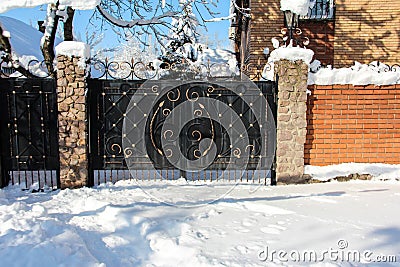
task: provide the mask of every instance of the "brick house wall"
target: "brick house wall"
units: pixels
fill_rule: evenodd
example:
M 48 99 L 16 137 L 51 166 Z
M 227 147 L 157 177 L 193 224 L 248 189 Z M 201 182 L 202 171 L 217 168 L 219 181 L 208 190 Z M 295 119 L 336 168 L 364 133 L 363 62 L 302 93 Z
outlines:
M 261 64 L 265 65 L 267 61 L 263 53 L 264 48 L 267 47 L 272 51 L 274 49 L 271 42 L 271 38 L 275 37 L 280 36 L 280 31 L 284 26 L 284 18 L 283 14 L 280 10 L 280 1 L 274 0 L 250 0 L 251 15 L 250 28 L 250 64 L 257 64 L 260 59 Z
M 321 166 L 326 165 L 352 162 L 361 163 L 381 163 L 400 164 L 400 85 L 382 86 L 362 86 L 342 85 L 320 86 L 314 85 L 309 87 L 312 93 L 308 98 L 307 123 L 307 134 L 305 146 L 305 164 Z
M 314 51 L 315 55 L 314 57 L 318 59 L 324 65 L 334 65 L 334 45 L 335 25 L 335 21 L 329 20 L 318 20 L 320 21 L 312 20 L 302 20 L 298 23 L 303 32 L 303 35 L 309 38 L 310 44 L 306 47 Z
M 400 62 L 400 56 L 399 52 L 400 46 L 400 1 L 364 0 L 336 0 L 336 13 L 334 45 L 335 52 L 334 55 L 334 65 L 338 67 L 352 65 L 355 60 L 365 64 L 377 60 L 391 65 Z
M 299 26 L 310 40 L 309 48 L 315 52 L 315 57 L 325 65 L 332 65 L 336 67 L 351 66 L 356 61 L 363 63 L 369 63 L 376 60 L 392 65 L 400 62 L 400 27 L 400 1 L 362 0 L 336 0 L 336 12 L 334 20 L 300 20 Z M 250 23 L 250 63 L 256 64 L 259 59 L 263 65 L 267 62 L 262 50 L 267 46 L 272 52 L 271 38 L 280 36 L 280 31 L 284 24 L 284 19 L 279 0 L 250 0 L 250 5 L 252 17 Z

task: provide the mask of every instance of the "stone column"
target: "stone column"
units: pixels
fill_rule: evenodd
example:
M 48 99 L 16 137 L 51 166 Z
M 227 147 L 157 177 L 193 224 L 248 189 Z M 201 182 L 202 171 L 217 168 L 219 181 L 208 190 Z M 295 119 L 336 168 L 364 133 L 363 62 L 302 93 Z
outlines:
M 86 70 L 79 65 L 79 57 L 59 55 L 57 57 L 57 83 L 58 105 L 59 139 L 60 169 L 60 174 L 61 188 L 72 188 L 81 187 L 87 185 L 88 173 L 88 161 L 86 151 L 86 130 L 85 101 L 86 75 Z
M 304 146 L 306 139 L 306 128 L 307 124 L 306 117 L 307 86 L 308 70 L 308 66 L 301 60 L 294 62 L 283 59 L 275 63 L 275 72 L 278 76 L 278 100 L 277 123 L 277 140 L 276 163 L 276 173 L 277 183 L 283 184 L 300 183 L 305 182 L 304 171 Z

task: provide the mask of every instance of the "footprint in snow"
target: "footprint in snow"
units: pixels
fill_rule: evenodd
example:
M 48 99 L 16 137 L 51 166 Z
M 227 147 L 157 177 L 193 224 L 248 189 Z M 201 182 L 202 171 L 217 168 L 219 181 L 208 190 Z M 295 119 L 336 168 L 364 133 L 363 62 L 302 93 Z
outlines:
M 277 228 L 275 229 L 282 230 L 286 230 L 287 228 L 283 226 L 278 225 L 274 225 L 270 224 L 269 226 L 268 224 L 268 227 Z
M 240 228 L 235 228 L 235 232 L 236 231 L 240 233 L 246 233 L 250 232 L 250 230 L 245 228 L 239 227 Z
M 245 246 L 239 245 L 234 248 L 242 254 L 248 254 L 249 249 Z
M 202 232 L 199 231 L 195 233 L 196 237 L 202 240 L 206 240 L 209 239 L 209 233 L 206 231 L 204 231 Z
M 242 220 L 242 225 L 248 227 L 252 226 L 258 222 L 257 220 L 249 218 L 246 218 Z
M 281 230 L 278 229 L 273 227 L 264 227 L 260 228 L 260 231 L 266 234 L 272 234 L 277 235 L 281 233 Z

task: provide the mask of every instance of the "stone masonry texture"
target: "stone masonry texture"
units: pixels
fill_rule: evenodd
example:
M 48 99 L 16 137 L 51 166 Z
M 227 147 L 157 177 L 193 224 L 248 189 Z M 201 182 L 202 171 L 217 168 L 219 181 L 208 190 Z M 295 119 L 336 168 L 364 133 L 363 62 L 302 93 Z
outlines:
M 275 74 L 279 75 L 278 86 L 279 89 L 278 94 L 277 129 L 276 173 L 277 183 L 298 183 L 302 181 L 304 172 L 304 146 L 306 139 L 307 123 L 306 118 L 307 104 L 306 106 L 307 96 L 307 84 L 308 66 L 302 61 L 293 62 L 286 60 L 281 60 L 275 63 Z
M 57 87 L 58 103 L 59 139 L 60 167 L 60 174 L 61 188 L 72 188 L 81 187 L 87 185 L 88 174 L 87 169 L 86 141 L 85 88 L 87 87 L 85 70 L 78 66 L 79 58 L 60 55 L 57 58 L 58 62 L 57 65 Z

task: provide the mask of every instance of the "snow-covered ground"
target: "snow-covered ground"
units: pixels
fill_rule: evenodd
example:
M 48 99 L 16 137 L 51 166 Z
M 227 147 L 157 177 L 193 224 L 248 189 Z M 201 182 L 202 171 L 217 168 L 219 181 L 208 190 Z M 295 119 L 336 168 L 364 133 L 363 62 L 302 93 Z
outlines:
M 353 174 L 370 174 L 374 180 L 400 180 L 400 164 L 366 163 L 343 163 L 343 164 L 324 166 L 317 166 L 305 165 L 305 173 L 311 175 L 314 179 L 324 181 L 340 176 L 347 176 Z
M 172 184 L 160 183 L 146 183 L 141 188 L 133 182 L 126 181 L 97 187 L 32 194 L 13 187 L 0 190 L 0 266 L 200 266 L 279 266 L 283 265 L 324 266 L 358 266 L 382 256 L 389 260 L 400 262 L 400 182 L 390 181 L 355 181 L 343 183 L 334 182 L 325 184 L 278 186 L 239 185 L 225 197 L 210 204 L 205 204 L 217 196 L 225 194 L 232 185 L 214 184 L 206 185 L 179 183 Z M 178 206 L 164 204 L 149 195 L 159 196 Z M 196 205 L 191 208 L 183 208 L 182 205 Z M 309 259 L 309 255 L 316 255 L 317 259 Z

